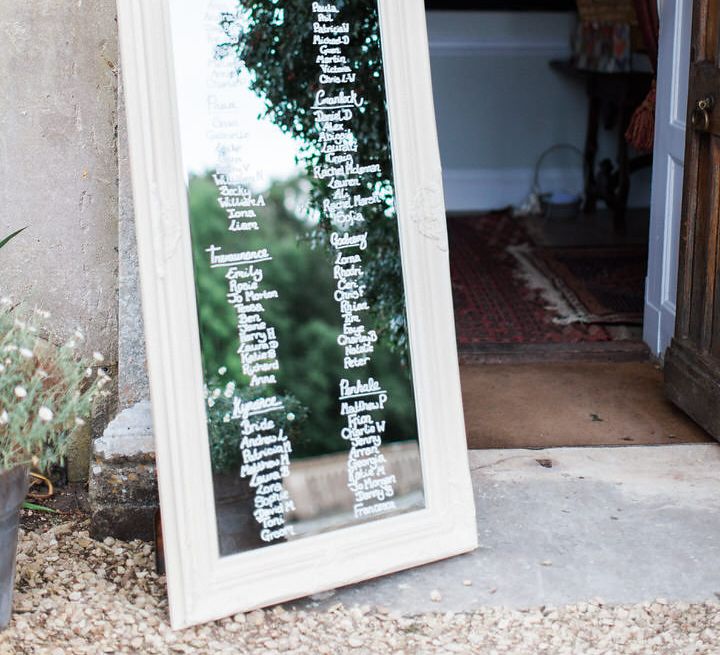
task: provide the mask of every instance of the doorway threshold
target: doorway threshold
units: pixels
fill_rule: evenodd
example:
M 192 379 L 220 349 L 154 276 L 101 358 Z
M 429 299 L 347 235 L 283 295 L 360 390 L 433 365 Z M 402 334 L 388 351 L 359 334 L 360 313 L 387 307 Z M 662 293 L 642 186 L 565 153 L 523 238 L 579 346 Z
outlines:
M 638 340 L 617 340 L 604 342 L 555 343 L 527 344 L 484 344 L 461 347 L 459 351 L 460 364 L 471 365 L 517 363 L 531 363 L 567 361 L 637 362 L 650 360 L 652 356 L 646 344 Z
M 536 448 L 584 446 L 662 445 L 711 442 L 711 437 L 665 397 L 661 369 L 649 362 L 566 361 L 562 362 L 518 363 L 477 366 L 460 366 L 468 445 L 469 449 L 510 448 Z

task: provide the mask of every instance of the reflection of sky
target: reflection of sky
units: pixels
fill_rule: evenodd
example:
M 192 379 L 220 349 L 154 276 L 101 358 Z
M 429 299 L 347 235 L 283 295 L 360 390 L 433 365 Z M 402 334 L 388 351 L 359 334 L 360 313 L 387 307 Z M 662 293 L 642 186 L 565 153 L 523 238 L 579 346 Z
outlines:
M 208 38 L 209 30 L 214 30 L 222 11 L 235 11 L 239 0 L 170 0 L 171 22 L 178 100 L 180 129 L 184 170 L 190 173 L 200 173 L 217 168 L 222 156 L 216 149 L 222 144 L 226 161 L 250 187 L 257 191 L 267 188 L 269 181 L 289 178 L 301 171 L 294 160 L 298 150 L 295 142 L 268 119 L 257 119 L 264 109 L 264 103 L 230 71 L 226 62 L 218 62 L 213 59 L 214 43 Z M 209 104 L 215 108 L 211 115 Z

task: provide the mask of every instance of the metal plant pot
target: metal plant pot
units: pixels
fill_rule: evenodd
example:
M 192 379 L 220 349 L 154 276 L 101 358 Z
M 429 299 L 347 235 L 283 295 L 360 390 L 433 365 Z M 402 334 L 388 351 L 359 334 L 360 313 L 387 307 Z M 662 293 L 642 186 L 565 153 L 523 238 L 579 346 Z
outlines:
M 28 489 L 28 470 L 24 467 L 17 467 L 7 471 L 0 471 L 0 631 L 8 625 L 11 615 L 19 521 L 19 511 Z

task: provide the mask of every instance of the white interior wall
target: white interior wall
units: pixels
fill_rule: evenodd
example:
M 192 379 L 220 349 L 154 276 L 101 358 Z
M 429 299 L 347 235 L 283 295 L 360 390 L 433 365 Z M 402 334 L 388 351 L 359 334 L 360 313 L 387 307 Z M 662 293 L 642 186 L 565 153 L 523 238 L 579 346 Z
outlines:
M 434 91 L 447 206 L 449 211 L 466 211 L 490 209 L 521 203 L 531 188 L 535 163 L 545 149 L 557 143 L 568 143 L 583 149 L 586 131 L 587 99 L 582 81 L 570 79 L 550 69 L 549 60 L 570 57 L 570 38 L 577 18 L 571 13 L 515 12 L 427 12 Z M 581 162 L 577 156 L 557 154 L 548 158 L 542 170 L 541 185 L 544 191 L 581 190 Z M 649 206 L 651 172 L 645 170 L 633 176 L 630 206 Z M 600 158 L 614 155 L 615 135 L 603 134 Z

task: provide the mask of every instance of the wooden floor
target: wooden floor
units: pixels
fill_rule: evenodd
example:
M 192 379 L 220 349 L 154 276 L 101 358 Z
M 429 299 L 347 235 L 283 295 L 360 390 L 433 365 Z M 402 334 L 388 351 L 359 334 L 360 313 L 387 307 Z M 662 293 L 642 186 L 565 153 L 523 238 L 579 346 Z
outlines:
M 711 442 L 711 438 L 685 415 L 666 400 L 663 394 L 661 371 L 651 362 L 576 362 L 461 365 L 468 448 L 473 449 L 500 448 L 536 448 L 577 446 L 656 445 Z

